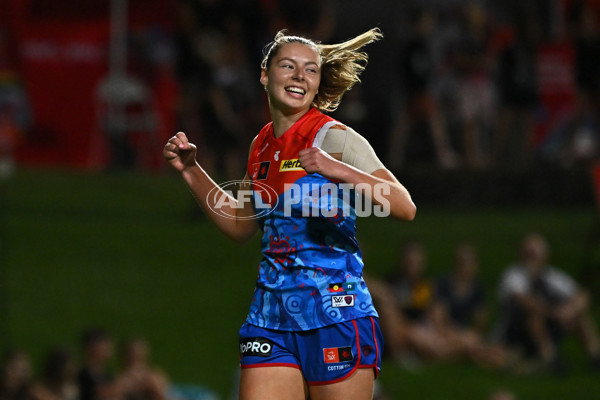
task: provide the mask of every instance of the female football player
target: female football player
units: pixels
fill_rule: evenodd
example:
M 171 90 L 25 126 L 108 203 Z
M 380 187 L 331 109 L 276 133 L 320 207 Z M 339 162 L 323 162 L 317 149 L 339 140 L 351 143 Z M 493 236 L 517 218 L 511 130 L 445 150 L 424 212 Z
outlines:
M 344 93 L 357 83 L 368 59 L 361 48 L 383 37 L 378 29 L 372 29 L 344 43 L 325 45 L 280 31 L 266 48 L 261 67 L 260 82 L 267 93 L 272 121 L 263 128 L 251 143 L 243 189 L 252 192 L 253 202 L 231 197 L 214 182 L 196 161 L 196 148 L 182 131 L 170 138 L 163 151 L 164 156 L 180 174 L 210 219 L 231 239 L 241 242 L 248 240 L 260 229 L 262 233 L 262 258 L 253 298 L 246 321 L 240 330 L 240 400 L 264 399 L 372 399 L 374 380 L 379 372 L 383 345 L 377 314 L 364 280 L 362 256 L 355 236 L 356 214 L 365 215 L 365 205 L 371 204 L 375 215 L 389 215 L 402 220 L 412 220 L 417 210 L 408 192 L 379 160 L 368 142 L 352 129 L 324 114 L 337 108 Z

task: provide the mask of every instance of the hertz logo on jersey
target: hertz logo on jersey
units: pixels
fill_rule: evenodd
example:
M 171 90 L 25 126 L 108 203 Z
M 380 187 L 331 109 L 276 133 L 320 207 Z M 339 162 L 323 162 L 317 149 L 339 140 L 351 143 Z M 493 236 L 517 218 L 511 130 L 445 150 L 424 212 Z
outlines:
M 300 163 L 298 159 L 291 159 L 289 160 L 282 160 L 281 162 L 279 171 L 281 172 L 290 171 L 302 171 L 303 169 L 300 165 Z

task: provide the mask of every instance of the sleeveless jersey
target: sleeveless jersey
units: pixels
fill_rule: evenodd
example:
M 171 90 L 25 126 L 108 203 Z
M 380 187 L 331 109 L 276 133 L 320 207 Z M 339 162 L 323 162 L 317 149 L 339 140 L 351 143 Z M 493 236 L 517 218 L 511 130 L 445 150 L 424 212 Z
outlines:
M 263 233 L 261 244 L 262 258 L 255 290 L 247 319 L 248 323 L 264 328 L 289 331 L 299 331 L 319 328 L 340 322 L 368 316 L 378 316 L 363 278 L 363 261 L 356 237 L 356 216 L 354 207 L 355 193 L 346 185 L 332 181 L 317 173 L 309 174 L 299 166 L 298 154 L 303 149 L 319 145 L 329 127 L 340 123 L 313 108 L 279 138 L 274 138 L 272 123 L 268 124 L 259 132 L 248 160 L 248 175 L 252 182 L 255 209 L 260 210 L 259 225 Z M 267 192 L 276 193 L 276 198 L 269 197 Z

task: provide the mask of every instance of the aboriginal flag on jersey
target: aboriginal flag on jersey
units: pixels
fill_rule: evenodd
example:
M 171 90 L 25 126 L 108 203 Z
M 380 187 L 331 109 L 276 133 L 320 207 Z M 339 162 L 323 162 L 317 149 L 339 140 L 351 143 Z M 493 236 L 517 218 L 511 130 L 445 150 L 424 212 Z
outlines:
M 267 124 L 256 138 L 248 161 L 247 172 L 252 182 L 256 207 L 270 207 L 268 212 L 262 212 L 258 223 L 263 231 L 261 246 L 263 254 L 255 291 L 247 319 L 248 323 L 265 328 L 292 331 L 309 330 L 356 318 L 377 315 L 363 277 L 363 262 L 355 235 L 356 216 L 354 206 L 354 191 L 319 174 L 307 174 L 298 161 L 299 151 L 319 144 L 329 127 L 343 125 L 313 108 L 279 138 L 274 138 L 272 123 Z

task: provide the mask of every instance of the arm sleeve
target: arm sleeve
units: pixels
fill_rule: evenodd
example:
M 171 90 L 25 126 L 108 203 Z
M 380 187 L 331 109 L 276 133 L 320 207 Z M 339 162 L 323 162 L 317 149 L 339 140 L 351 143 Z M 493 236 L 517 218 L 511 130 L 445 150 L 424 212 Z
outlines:
M 331 128 L 327 132 L 320 147 L 324 151 L 331 154 L 342 153 L 342 159 L 341 161 L 369 174 L 379 169 L 385 168 L 382 162 L 380 161 L 372 147 L 367 140 L 351 128 L 346 127 L 346 129 Z

